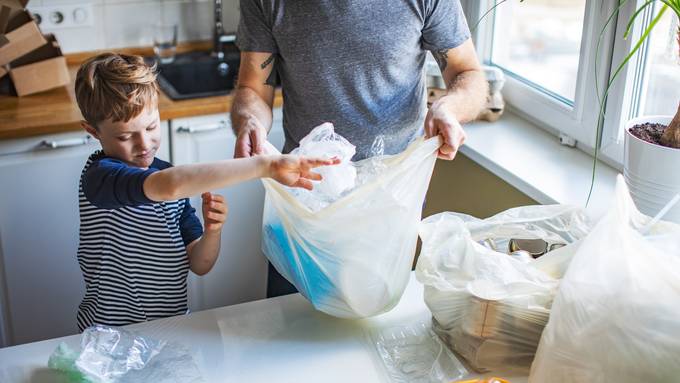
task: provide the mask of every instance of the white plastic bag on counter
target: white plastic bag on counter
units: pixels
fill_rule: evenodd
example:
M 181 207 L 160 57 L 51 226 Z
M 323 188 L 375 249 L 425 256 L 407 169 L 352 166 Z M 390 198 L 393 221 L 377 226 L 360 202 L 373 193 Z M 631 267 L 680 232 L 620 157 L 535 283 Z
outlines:
M 266 192 L 263 222 L 263 251 L 275 268 L 289 281 L 319 310 L 334 316 L 348 318 L 368 317 L 388 311 L 397 304 L 408 282 L 415 251 L 422 208 L 440 144 L 440 138 L 417 139 L 401 154 L 370 158 L 353 164 L 360 170 L 370 163 L 370 169 L 383 169 L 317 212 L 302 204 L 290 189 L 268 179 L 262 179 Z
M 643 228 L 650 222 L 650 218 L 640 213 L 630 197 L 623 178 L 619 176 L 616 189 L 616 198 L 610 210 L 582 243 L 571 263 L 555 299 L 550 320 L 543 334 L 529 380 L 536 383 L 549 382 L 557 383 L 576 382 L 600 383 L 680 382 L 680 225 L 660 221 L 646 234 Z
M 578 240 L 586 235 L 589 229 L 588 218 L 581 209 L 560 205 L 516 207 L 484 220 L 461 214 L 443 213 L 429 217 L 422 222 L 420 232 L 423 244 L 416 270 L 416 277 L 425 287 L 425 302 L 432 312 L 434 329 L 451 347 L 479 371 L 527 371 L 535 354 L 542 331 L 547 322 L 551 305 L 559 280 L 578 244 Z M 549 243 L 559 243 L 567 245 L 528 262 L 508 255 L 505 251 L 512 238 L 519 239 L 541 239 Z

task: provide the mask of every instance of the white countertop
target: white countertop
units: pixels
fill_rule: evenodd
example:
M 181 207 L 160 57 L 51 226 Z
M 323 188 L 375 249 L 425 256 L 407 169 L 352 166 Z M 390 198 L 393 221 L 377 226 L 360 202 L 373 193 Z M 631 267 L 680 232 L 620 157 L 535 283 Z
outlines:
M 423 287 L 413 276 L 398 306 L 386 314 L 362 320 L 346 320 L 334 318 L 314 310 L 310 303 L 298 294 L 257 301 L 128 326 L 142 335 L 178 342 L 190 348 L 206 382 L 325 382 L 388 382 L 387 376 L 366 335 L 371 329 L 413 324 L 430 321 L 430 313 L 423 301 Z M 61 341 L 77 349 L 81 337 L 76 335 L 0 349 L 0 383 L 38 383 L 59 381 L 60 376 L 46 367 L 49 356 Z M 511 378 L 512 383 L 525 383 L 527 378 Z

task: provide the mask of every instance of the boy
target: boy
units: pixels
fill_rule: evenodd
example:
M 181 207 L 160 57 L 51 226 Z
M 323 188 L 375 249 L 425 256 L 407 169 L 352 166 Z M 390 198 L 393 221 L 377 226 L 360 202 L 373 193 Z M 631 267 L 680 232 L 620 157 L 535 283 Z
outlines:
M 94 324 L 118 326 L 187 313 L 187 273 L 189 269 L 199 275 L 208 273 L 216 261 L 220 246 L 221 229 L 228 213 L 224 197 L 205 192 L 258 177 L 270 177 L 285 185 L 312 189 L 311 180 L 320 180 L 321 176 L 309 170 L 318 166 L 336 164 L 338 160 L 312 159 L 293 156 L 264 156 L 174 167 L 154 157 L 160 145 L 160 122 L 155 68 L 147 66 L 141 57 L 106 53 L 87 60 L 78 71 L 75 86 L 77 102 L 83 116 L 82 127 L 101 143 L 102 149 L 89 157 L 81 175 L 79 190 L 79 202 L 81 223 L 78 259 L 86 284 L 86 292 L 77 312 L 77 320 L 80 331 Z M 202 227 L 187 197 L 201 193 L 204 223 Z

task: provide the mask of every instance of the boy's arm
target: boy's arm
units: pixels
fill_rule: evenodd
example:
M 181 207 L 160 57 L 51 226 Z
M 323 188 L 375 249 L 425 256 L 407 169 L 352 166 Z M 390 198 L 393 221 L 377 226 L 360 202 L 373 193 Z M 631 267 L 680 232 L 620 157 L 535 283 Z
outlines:
M 205 229 L 201 237 L 187 245 L 187 251 L 189 259 L 191 271 L 199 276 L 205 274 L 211 270 L 215 263 L 218 257 L 220 248 L 222 224 L 226 221 L 228 208 L 224 200 L 223 196 L 209 193 L 202 193 L 202 205 Z
M 321 176 L 310 169 L 320 166 L 337 164 L 340 160 L 334 159 L 323 159 L 307 158 L 288 155 L 259 156 L 219 161 L 208 163 L 181 165 L 154 172 L 144 180 L 143 189 L 145 196 L 154 201 L 167 201 L 185 198 L 210 190 L 214 190 L 255 178 L 270 177 L 283 184 L 289 186 L 306 188 L 311 190 L 312 186 L 311 180 L 320 180 Z

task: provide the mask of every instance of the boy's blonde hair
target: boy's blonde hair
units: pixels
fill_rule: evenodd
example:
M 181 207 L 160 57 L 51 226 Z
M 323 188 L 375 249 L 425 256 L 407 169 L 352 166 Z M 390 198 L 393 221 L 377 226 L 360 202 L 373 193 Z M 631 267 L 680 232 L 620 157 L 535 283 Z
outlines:
M 76 76 L 75 89 L 77 103 L 84 118 L 89 124 L 96 128 L 100 122 L 110 119 L 114 122 L 122 121 L 126 122 L 140 114 L 147 106 L 157 102 L 159 90 L 156 80 L 157 73 L 155 64 L 150 66 L 145 63 L 142 57 L 138 56 L 110 53 L 104 53 L 89 59 L 81 65 Z

